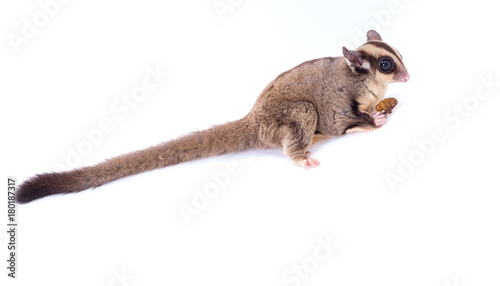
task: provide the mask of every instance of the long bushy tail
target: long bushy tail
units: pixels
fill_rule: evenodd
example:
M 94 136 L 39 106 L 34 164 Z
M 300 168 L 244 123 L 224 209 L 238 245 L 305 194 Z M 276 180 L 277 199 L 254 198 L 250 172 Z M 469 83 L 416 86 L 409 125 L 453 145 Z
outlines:
M 246 118 L 216 126 L 207 130 L 195 132 L 167 142 L 141 150 L 108 159 L 96 165 L 63 172 L 38 174 L 25 181 L 16 189 L 16 200 L 20 203 L 27 203 L 36 199 L 55 194 L 78 192 L 87 189 L 97 187 L 113 180 L 151 170 L 177 164 L 198 158 L 212 156 L 257 147 L 257 133 L 255 129 Z

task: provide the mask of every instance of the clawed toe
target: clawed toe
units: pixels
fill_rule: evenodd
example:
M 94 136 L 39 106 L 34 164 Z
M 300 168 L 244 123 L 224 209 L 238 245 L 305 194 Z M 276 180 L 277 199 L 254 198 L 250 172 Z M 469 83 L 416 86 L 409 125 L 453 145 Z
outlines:
M 319 166 L 320 164 L 319 160 L 315 159 L 309 157 L 311 153 L 311 152 L 308 151 L 304 154 L 308 157 L 306 159 L 302 160 L 301 165 L 305 170 L 307 170 L 311 168 L 315 168 Z
M 387 122 L 387 117 L 385 113 L 381 112 L 373 112 L 371 116 L 372 116 L 372 120 L 373 124 L 378 127 L 381 126 L 385 125 Z

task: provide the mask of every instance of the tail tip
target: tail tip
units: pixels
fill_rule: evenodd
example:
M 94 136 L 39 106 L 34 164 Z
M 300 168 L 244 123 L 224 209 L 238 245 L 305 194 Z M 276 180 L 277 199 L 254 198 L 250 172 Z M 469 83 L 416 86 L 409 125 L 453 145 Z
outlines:
M 28 179 L 19 185 L 16 190 L 15 194 L 16 202 L 22 204 L 28 203 L 32 201 L 55 193 L 53 191 L 54 186 L 57 181 L 57 173 L 45 173 L 36 175 Z

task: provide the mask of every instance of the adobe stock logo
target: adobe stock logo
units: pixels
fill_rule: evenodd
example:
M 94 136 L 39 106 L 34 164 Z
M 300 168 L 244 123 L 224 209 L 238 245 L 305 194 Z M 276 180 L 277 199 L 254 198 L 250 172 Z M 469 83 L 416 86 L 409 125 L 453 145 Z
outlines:
M 331 258 L 331 257 L 340 246 L 340 244 L 332 240 L 331 236 L 329 234 L 326 238 L 322 237 L 317 237 L 316 240 L 317 244 L 313 251 L 312 255 L 306 257 L 298 264 L 294 264 L 287 270 L 283 273 L 282 277 L 282 281 L 287 284 L 292 284 L 296 286 L 300 286 L 303 282 L 303 281 L 308 279 L 315 272 L 320 268 L 320 263 L 326 261 Z
M 112 269 L 110 273 L 114 276 L 108 281 L 108 286 L 128 286 L 132 283 L 129 283 L 134 280 L 134 276 L 129 275 L 127 272 L 125 267 L 123 267 L 120 272 L 116 271 L 116 269 Z
M 98 124 L 94 128 L 82 130 L 83 138 L 73 145 L 66 146 L 66 151 L 65 162 L 61 163 L 56 161 L 52 162 L 52 169 L 57 172 L 79 167 L 85 158 L 91 155 L 94 149 L 102 144 L 107 136 L 113 132 L 118 124 L 128 118 L 132 112 L 136 109 L 156 91 L 170 74 L 162 70 L 160 64 L 156 64 L 156 66 L 146 66 L 144 75 L 138 84 L 134 85 L 129 92 L 120 94 L 111 104 L 109 109 L 115 118 L 111 116 L 107 116 L 100 119 Z
M 30 40 L 31 40 L 37 36 L 42 28 L 46 27 L 52 18 L 56 17 L 59 13 L 61 9 L 61 5 L 66 5 L 69 1 L 67 0 L 41 0 L 37 2 L 41 10 L 34 12 L 31 19 L 24 17 L 20 18 L 22 23 L 19 34 L 14 32 L 8 32 L 7 37 L 16 54 L 20 52 L 20 46 L 24 44 L 28 44 Z
M 194 188 L 192 192 L 193 195 L 190 203 L 183 202 L 178 205 L 178 208 L 181 215 L 186 224 L 189 224 L 206 209 L 230 186 L 231 186 L 233 178 L 241 174 L 244 169 L 242 166 L 254 160 L 256 156 L 256 152 L 252 150 L 252 154 L 244 160 L 240 161 L 228 161 L 225 168 L 216 172 L 208 172 L 211 180 L 205 183 L 202 188 Z
M 224 21 L 226 18 L 225 19 L 225 14 L 229 12 L 234 12 L 235 8 L 242 4 L 243 0 L 215 0 L 212 4 L 214 9 L 218 16 L 220 20 L 220 21 Z
M 464 286 L 460 283 L 459 282 L 458 278 L 454 277 L 452 281 L 451 279 L 446 279 L 443 281 L 445 286 Z
M 410 151 L 408 155 L 398 157 L 399 164 L 395 171 L 386 171 L 384 174 L 385 179 L 391 191 L 396 191 L 397 185 L 406 182 L 407 179 L 414 174 L 418 167 L 422 166 L 437 150 L 439 145 L 447 141 L 449 137 L 450 130 L 457 130 L 463 126 L 463 122 L 472 116 L 485 101 L 491 98 L 500 86 L 500 81 L 493 80 L 493 75 L 489 74 L 486 78 L 482 76 L 478 76 L 479 83 L 475 88 L 474 94 L 469 95 L 463 98 L 462 101 L 445 110 L 442 117 L 446 124 L 445 128 L 436 127 L 430 132 L 430 136 L 415 141 L 416 148 Z
M 371 20 L 367 22 L 363 27 L 356 27 L 354 33 L 355 35 L 351 43 L 342 43 L 343 46 L 348 47 L 358 47 L 362 45 L 366 42 L 366 32 L 370 30 L 374 30 L 380 33 L 382 33 L 384 29 L 390 25 L 394 18 L 395 18 L 405 10 L 405 8 L 411 0 L 402 1 L 398 0 L 391 0 L 387 2 L 386 7 L 380 10 L 370 12 Z

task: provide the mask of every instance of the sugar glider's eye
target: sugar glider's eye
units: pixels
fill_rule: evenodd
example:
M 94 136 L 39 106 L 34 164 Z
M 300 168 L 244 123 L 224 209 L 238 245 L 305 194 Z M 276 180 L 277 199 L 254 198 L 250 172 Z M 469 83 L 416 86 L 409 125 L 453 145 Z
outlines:
M 384 73 L 390 73 L 394 68 L 394 64 L 392 60 L 387 58 L 383 59 L 379 62 L 379 70 Z

